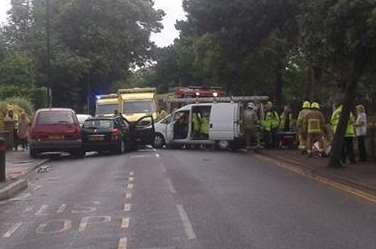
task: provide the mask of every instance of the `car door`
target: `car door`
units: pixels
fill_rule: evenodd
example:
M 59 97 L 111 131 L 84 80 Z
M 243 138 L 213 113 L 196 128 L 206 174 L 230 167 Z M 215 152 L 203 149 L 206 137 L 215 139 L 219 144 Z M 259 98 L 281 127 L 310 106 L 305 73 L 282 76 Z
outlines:
M 145 116 L 136 121 L 133 125 L 132 134 L 134 142 L 138 145 L 153 145 L 154 143 L 155 133 L 155 129 L 154 118 L 151 116 Z

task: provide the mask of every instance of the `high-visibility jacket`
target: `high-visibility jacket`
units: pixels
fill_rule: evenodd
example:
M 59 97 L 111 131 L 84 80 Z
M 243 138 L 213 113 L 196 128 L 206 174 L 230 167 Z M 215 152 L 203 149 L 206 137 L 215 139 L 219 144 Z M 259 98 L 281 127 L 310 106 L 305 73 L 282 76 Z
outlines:
M 200 120 L 197 114 L 198 113 L 193 113 L 192 116 L 192 130 L 195 132 L 199 133 L 201 129 Z
M 265 117 L 263 121 L 261 123 L 262 127 L 267 131 L 271 131 L 271 130 L 279 128 L 280 123 L 280 119 L 278 113 L 274 111 L 269 111 L 265 113 Z
M 311 110 L 310 112 L 305 115 L 304 128 L 307 134 L 321 134 L 324 132 L 325 128 L 325 119 L 322 113 L 318 110 Z
M 337 129 L 342 112 L 343 106 L 339 106 L 333 113 L 331 119 L 330 124 L 332 128 L 333 133 L 335 133 Z M 354 122 L 354 117 L 351 112 L 350 114 L 349 121 L 348 121 L 346 130 L 345 137 L 355 137 Z
M 208 135 L 209 133 L 209 119 L 205 117 L 202 117 L 200 120 L 200 133 L 203 134 Z

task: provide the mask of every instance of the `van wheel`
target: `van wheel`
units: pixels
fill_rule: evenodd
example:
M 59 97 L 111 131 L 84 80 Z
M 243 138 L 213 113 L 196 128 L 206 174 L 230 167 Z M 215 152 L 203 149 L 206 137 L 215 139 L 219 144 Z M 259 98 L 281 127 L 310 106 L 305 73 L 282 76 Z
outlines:
M 30 152 L 30 157 L 35 159 L 36 158 L 38 157 L 38 151 L 34 149 L 32 149 L 30 148 L 29 154 Z
M 156 134 L 154 140 L 154 147 L 157 148 L 162 148 L 165 144 L 165 140 L 163 136 L 164 135 L 158 134 Z
M 216 149 L 221 150 L 227 150 L 230 146 L 230 145 L 229 141 L 223 140 L 219 141 L 217 141 L 216 144 Z

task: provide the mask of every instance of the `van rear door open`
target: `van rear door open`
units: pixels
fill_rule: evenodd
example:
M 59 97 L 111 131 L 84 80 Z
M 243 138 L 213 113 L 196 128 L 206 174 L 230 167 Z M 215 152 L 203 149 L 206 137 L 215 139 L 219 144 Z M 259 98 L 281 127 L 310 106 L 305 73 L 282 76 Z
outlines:
M 216 104 L 213 104 L 211 110 L 209 134 L 210 140 L 216 140 L 214 141 L 225 140 L 234 140 L 236 136 L 236 125 L 237 119 L 238 105 L 233 103 L 220 103 Z

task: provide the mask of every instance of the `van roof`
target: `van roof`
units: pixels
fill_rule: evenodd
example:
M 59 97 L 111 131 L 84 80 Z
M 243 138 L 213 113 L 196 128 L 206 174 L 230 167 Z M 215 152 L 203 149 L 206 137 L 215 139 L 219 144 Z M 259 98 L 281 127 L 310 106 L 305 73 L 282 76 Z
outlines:
M 238 103 L 199 103 L 195 104 L 190 104 L 182 107 L 177 110 L 188 110 L 192 108 L 190 107 L 201 106 L 206 106 L 221 105 L 235 105 Z

